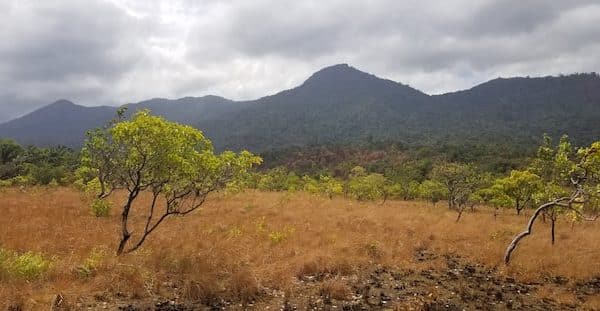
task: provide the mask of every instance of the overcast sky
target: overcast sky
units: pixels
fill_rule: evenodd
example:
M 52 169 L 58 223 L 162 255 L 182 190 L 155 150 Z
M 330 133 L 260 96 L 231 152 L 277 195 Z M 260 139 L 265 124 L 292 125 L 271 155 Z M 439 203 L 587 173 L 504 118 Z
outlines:
M 326 0 L 311 1 L 253 0 L 226 1 L 76 0 L 0 0 L 0 123 L 64 97 L 82 105 L 114 105 L 157 97 L 173 98 L 214 94 L 233 99 L 253 99 L 298 85 L 314 71 L 332 64 L 347 63 L 361 70 L 410 85 L 427 93 L 433 94 L 468 88 L 497 76 L 540 75 L 600 71 L 600 5 L 599 1 L 493 0 L 422 1 L 374 0 L 370 1 Z

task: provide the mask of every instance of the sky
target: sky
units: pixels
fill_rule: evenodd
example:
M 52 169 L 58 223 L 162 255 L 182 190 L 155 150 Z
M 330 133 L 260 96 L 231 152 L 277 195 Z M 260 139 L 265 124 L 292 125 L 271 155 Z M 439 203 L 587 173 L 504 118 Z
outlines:
M 496 0 L 404 0 L 351 1 L 347 0 L 251 0 L 214 1 L 206 0 L 0 0 L 0 123 L 64 98 L 81 105 L 118 105 L 157 97 L 174 98 L 189 96 L 217 95 L 236 100 L 254 99 L 299 85 L 315 71 L 334 64 L 347 63 L 360 70 L 403 83 L 430 94 L 436 94 L 468 88 L 496 77 L 538 76 L 600 71 L 600 1 Z

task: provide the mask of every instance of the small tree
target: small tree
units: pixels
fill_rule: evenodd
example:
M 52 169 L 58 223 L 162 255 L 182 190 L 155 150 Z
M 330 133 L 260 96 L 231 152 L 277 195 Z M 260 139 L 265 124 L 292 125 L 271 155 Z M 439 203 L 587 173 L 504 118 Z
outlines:
M 0 139 L 0 180 L 13 178 L 19 175 L 21 169 L 19 159 L 22 155 L 24 153 L 24 149 L 20 145 L 13 141 L 8 139 Z
M 20 156 L 24 153 L 24 149 L 18 144 L 12 140 L 8 139 L 0 139 L 0 165 L 4 165 L 14 161 Z
M 318 182 L 319 184 L 319 192 L 325 195 L 331 200 L 335 195 L 341 195 L 343 192 L 343 185 L 341 182 L 330 176 L 325 175 L 321 175 Z
M 504 194 L 511 199 L 512 203 L 516 210 L 517 214 L 520 214 L 523 209 L 527 206 L 531 206 L 534 200 L 534 196 L 542 190 L 542 181 L 539 176 L 529 171 L 523 171 L 513 170 L 508 177 L 497 179 L 494 183 L 494 188 L 499 189 Z
M 441 183 L 436 181 L 430 180 L 425 180 L 420 184 L 418 188 L 418 192 L 420 197 L 429 201 L 435 206 L 436 203 L 442 200 L 447 198 L 448 192 L 446 187 Z
M 557 215 L 563 213 L 568 213 L 577 219 L 592 221 L 598 219 L 598 204 L 600 200 L 600 142 L 595 142 L 589 147 L 580 149 L 574 154 L 567 138 L 563 136 L 556 150 L 552 148 L 547 137 L 538 151 L 538 155 L 532 164 L 533 168 L 544 178 L 544 198 L 548 200 L 537 208 L 529 220 L 525 230 L 517 235 L 507 247 L 504 258 L 505 264 L 509 263 L 512 253 L 522 239 L 531 234 L 536 219 L 543 213 L 550 212 L 552 223 L 552 240 L 554 240 L 554 228 Z M 584 213 L 595 214 L 593 217 L 584 215 Z
M 99 185 L 98 198 L 105 198 L 117 189 L 124 189 L 127 197 L 122 207 L 121 220 L 121 237 L 117 251 L 117 255 L 134 251 L 140 247 L 149 235 L 168 217 L 174 215 L 185 215 L 194 211 L 204 203 L 208 194 L 223 188 L 230 182 L 238 178 L 254 165 L 260 163 L 261 159 L 246 151 L 237 154 L 227 151 L 219 155 L 214 154 L 211 142 L 199 131 L 191 127 L 169 122 L 146 111 L 142 111 L 135 114 L 130 121 L 117 120 L 104 128 L 90 132 L 82 150 L 81 167 L 88 180 L 95 180 Z M 146 221 L 138 240 L 128 247 L 131 236 L 129 225 L 129 218 L 133 203 L 142 192 L 148 192 L 152 197 L 151 203 L 146 208 Z M 158 212 L 158 201 L 164 201 L 162 212 Z M 120 110 L 119 117 L 124 114 Z
M 352 171 L 351 178 L 348 182 L 348 193 L 354 198 L 358 200 L 375 200 L 383 197 L 385 193 L 385 188 L 387 181 L 385 177 L 381 174 L 373 173 L 368 175 L 364 169 L 364 168 L 357 166 Z
M 477 190 L 480 178 L 477 175 L 472 165 L 453 163 L 443 163 L 435 166 L 432 172 L 433 178 L 436 181 L 444 185 L 447 190 L 448 205 L 450 209 L 454 210 L 458 213 L 456 221 L 458 222 L 467 206 L 472 194 Z
M 504 207 L 512 205 L 514 201 L 504 193 L 499 185 L 495 184 L 489 187 L 479 189 L 472 194 L 471 199 L 473 201 L 481 204 L 490 205 L 494 208 L 494 219 L 496 219 L 498 214 L 499 207 Z

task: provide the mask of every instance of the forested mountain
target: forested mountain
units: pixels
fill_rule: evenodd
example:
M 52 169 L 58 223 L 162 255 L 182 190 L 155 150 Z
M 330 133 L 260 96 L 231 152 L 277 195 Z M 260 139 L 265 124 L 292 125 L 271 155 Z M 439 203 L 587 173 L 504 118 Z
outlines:
M 23 144 L 31 144 L 43 146 L 60 145 L 75 147 L 81 146 L 87 130 L 99 127 L 116 116 L 117 107 L 108 106 L 94 107 L 87 107 L 78 105 L 66 100 L 60 100 L 22 117 L 0 125 L 0 137 L 12 138 Z M 231 113 L 243 107 L 242 103 L 234 102 L 221 97 L 213 96 L 206 96 L 202 97 L 187 97 L 175 100 L 158 98 L 132 104 L 127 104 L 128 110 L 127 115 L 141 109 L 149 109 L 154 114 L 160 115 L 170 120 L 188 124 L 192 124 L 204 120 L 217 118 L 222 114 Z
M 370 135 L 377 138 L 397 138 L 409 135 L 421 136 L 416 122 L 431 106 L 429 96 L 407 86 L 389 80 L 385 80 L 357 70 L 347 65 L 337 65 L 320 70 L 314 74 L 299 87 L 249 102 L 244 109 L 232 114 L 223 115 L 223 118 L 197 123 L 198 127 L 204 129 L 214 140 L 218 146 L 236 149 L 244 146 L 259 150 L 276 149 L 286 146 L 299 146 L 308 144 L 341 143 L 368 139 Z
M 368 141 L 394 141 L 418 145 L 495 143 L 536 144 L 544 131 L 554 135 L 569 134 L 576 143 L 586 143 L 600 138 L 600 77 L 596 74 L 579 74 L 556 77 L 495 79 L 467 90 L 440 95 L 430 96 L 403 84 L 383 79 L 343 64 L 325 68 L 315 73 L 298 87 L 252 101 L 237 102 L 214 96 L 189 97 L 176 100 L 154 99 L 131 105 L 129 111 L 145 108 L 168 119 L 192 125 L 205 131 L 218 148 L 240 149 L 245 148 L 256 151 L 274 150 L 298 146 L 338 143 L 344 144 Z M 81 144 L 85 130 L 99 126 L 115 115 L 116 107 L 79 107 L 67 101 L 59 101 L 23 117 L 0 125 L 0 137 L 11 137 L 22 143 L 43 145 L 62 144 L 76 147 Z
M 12 138 L 22 144 L 30 144 L 42 146 L 58 145 L 73 146 L 73 147 L 81 145 L 86 130 L 102 126 L 106 121 L 115 116 L 116 108 L 107 106 L 93 107 L 88 107 L 80 106 L 66 100 L 60 100 L 22 117 L 0 125 L 0 137 L 5 138 Z

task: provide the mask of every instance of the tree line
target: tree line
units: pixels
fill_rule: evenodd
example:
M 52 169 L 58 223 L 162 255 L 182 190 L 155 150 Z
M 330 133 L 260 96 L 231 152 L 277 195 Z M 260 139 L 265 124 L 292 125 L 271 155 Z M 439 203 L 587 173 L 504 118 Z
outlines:
M 63 146 L 58 146 L 46 148 L 31 146 L 24 147 L 9 139 L 0 139 L 0 185 L 8 186 L 13 185 L 66 185 L 71 184 L 74 180 L 74 173 L 79 165 L 79 156 L 78 152 Z

